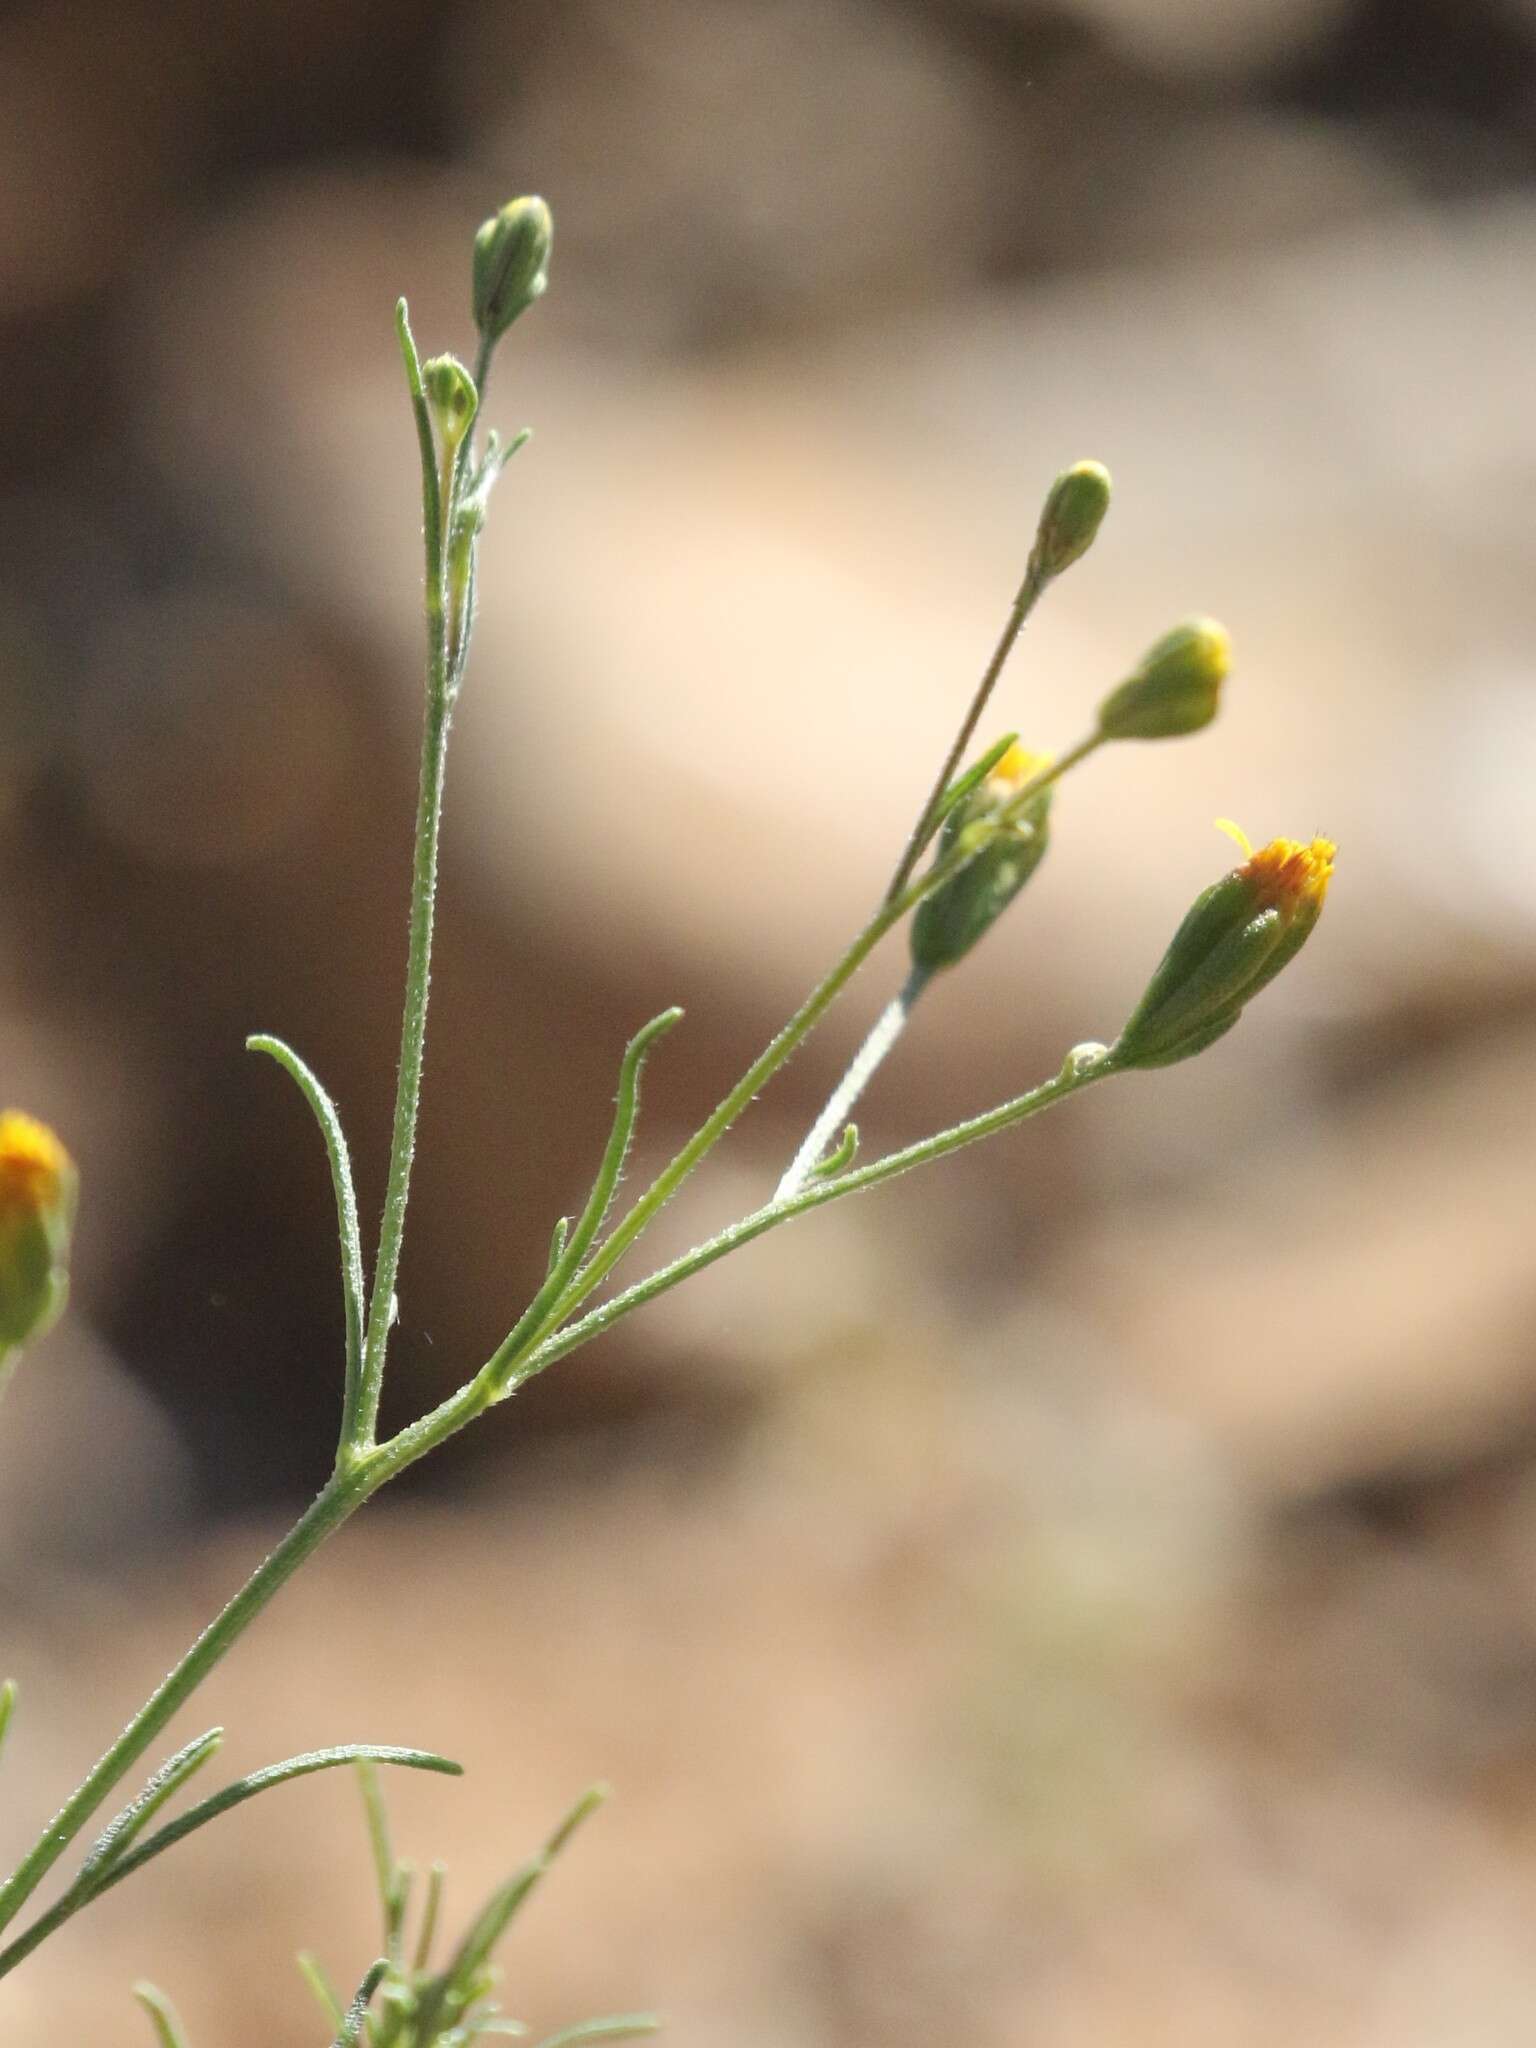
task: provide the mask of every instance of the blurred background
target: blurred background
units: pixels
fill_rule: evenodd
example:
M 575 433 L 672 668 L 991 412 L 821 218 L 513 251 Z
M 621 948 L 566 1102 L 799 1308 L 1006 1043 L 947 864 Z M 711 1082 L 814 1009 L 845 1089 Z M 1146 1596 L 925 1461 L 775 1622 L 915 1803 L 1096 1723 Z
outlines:
M 930 999 L 860 1115 L 881 1150 L 1040 1079 L 1077 1039 L 1113 1037 L 1187 901 L 1231 860 L 1210 819 L 1341 844 L 1329 916 L 1302 963 L 1199 1063 L 1115 1084 L 996 1144 L 768 1239 L 570 1361 L 385 1496 L 282 1596 L 180 1732 L 226 1721 L 230 1771 L 341 1738 L 426 1743 L 464 1759 L 469 1778 L 395 1786 L 402 1849 L 448 1860 L 457 1915 L 599 1774 L 620 1791 L 529 1913 L 510 1955 L 509 2005 L 535 2024 L 655 2003 L 679 2048 L 1514 2045 L 1536 2030 L 1536 588 L 1536 6 L 1525 0 L 326 0 L 79 0 L 0 13 L 0 1094 L 55 1123 L 84 1173 L 73 1311 L 20 1374 L 0 1419 L 0 1627 L 24 1700 L 7 1759 L 0 1850 L 11 1856 L 326 1472 L 338 1406 L 340 1324 L 324 1156 L 295 1091 L 241 1039 L 273 1029 L 311 1060 L 343 1108 L 370 1219 L 381 1195 L 395 1052 L 421 667 L 415 450 L 390 324 L 404 290 L 424 349 L 468 352 L 471 231 L 513 192 L 546 193 L 558 219 L 551 292 L 505 346 L 489 417 L 537 431 L 495 502 L 451 789 L 434 1029 L 388 1409 L 400 1421 L 457 1385 L 512 1321 L 597 1157 L 623 1040 L 669 1001 L 689 1015 L 652 1064 L 636 1178 L 691 1130 L 868 912 L 1003 617 L 1050 477 L 1084 455 L 1113 468 L 1119 496 L 1098 546 L 1041 610 L 988 720 L 1058 748 L 1157 633 L 1196 609 L 1230 624 L 1239 661 L 1221 723 L 1196 743 L 1117 750 L 1062 791 L 1052 857 L 1011 919 Z M 340 1773 L 247 1808 L 93 1910 L 3 1987 L 7 2042 L 143 2042 L 129 1980 L 164 1982 L 201 2048 L 320 2041 L 291 1953 L 306 1944 L 351 1982 L 377 1948 L 363 1831 Z M 903 966 L 883 953 L 633 1261 L 633 1272 L 761 1200 Z

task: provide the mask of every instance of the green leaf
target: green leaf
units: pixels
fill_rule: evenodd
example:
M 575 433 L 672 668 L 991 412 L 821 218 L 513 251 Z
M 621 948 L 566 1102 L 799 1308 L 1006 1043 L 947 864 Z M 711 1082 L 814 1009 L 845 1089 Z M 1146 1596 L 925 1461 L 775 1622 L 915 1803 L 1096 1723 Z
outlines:
M 210 1821 L 264 1791 L 297 1778 L 366 1758 L 397 1767 L 417 1769 L 457 1776 L 462 1774 L 462 1766 L 433 1752 L 391 1746 L 353 1744 L 306 1753 L 265 1768 L 236 1781 L 166 1825 L 135 1848 L 115 1860 L 100 1882 L 92 1888 L 91 1897 L 107 1890 L 147 1862 Z
M 659 2014 L 637 2013 L 608 2016 L 579 2023 L 544 2038 L 536 2048 L 575 2048 L 575 2044 L 597 2041 L 619 2041 L 652 2035 L 660 2030 L 662 2023 Z
M 446 1876 L 446 1866 L 440 1861 L 434 1863 L 429 1870 L 425 1900 L 413 1958 L 413 1970 L 419 1974 L 425 1972 L 429 1965 L 431 1952 L 438 1925 Z
M 514 1359 L 525 1336 L 538 1327 L 549 1310 L 558 1303 L 600 1230 L 619 1183 L 638 1116 L 640 1079 L 646 1059 L 655 1043 L 680 1021 L 684 1012 L 675 1006 L 651 1019 L 630 1041 L 622 1058 L 611 1132 L 589 1198 L 573 1230 L 553 1260 L 543 1285 L 490 1362 Z M 499 1386 L 502 1375 L 497 1374 L 491 1383 Z
M 969 768 L 948 787 L 935 810 L 928 835 L 929 840 L 947 816 L 980 786 L 1020 737 L 1016 732 L 1002 736 Z
M 346 1410 L 349 1421 L 355 1411 L 362 1358 L 364 1281 L 358 1212 L 348 1149 L 334 1101 L 305 1062 L 283 1041 L 268 1034 L 257 1034 L 246 1039 L 247 1050 L 265 1053 L 279 1064 L 301 1090 L 322 1133 L 330 1166 L 337 1212 L 345 1325 L 347 1376 Z
M 99 1878 L 124 1854 L 161 1807 L 215 1754 L 223 1742 L 223 1728 L 215 1727 L 196 1738 L 161 1765 L 134 1800 L 112 1820 L 89 1851 L 76 1880 L 93 1894 L 100 1887 Z
M 319 1959 L 310 1952 L 302 1950 L 296 1957 L 297 1967 L 320 2007 L 329 2025 L 334 2029 L 344 2024 L 345 2014 L 339 1994 Z
M 485 1966 L 510 1923 L 578 1829 L 610 1796 L 610 1788 L 600 1783 L 588 1789 L 563 1818 L 540 1851 L 509 1878 L 492 1895 L 461 1944 L 449 1974 L 452 1980 L 463 1981 Z
M 359 2040 L 373 1995 L 389 1969 L 388 1959 L 381 1958 L 372 1965 L 364 1977 L 335 2037 L 332 2048 L 355 2048 Z
M 464 1937 L 447 1968 L 424 1987 L 416 2023 L 419 2042 L 434 2042 L 439 2033 L 463 2018 L 475 1999 L 483 1995 L 488 1983 L 487 1971 L 492 1953 L 514 1917 L 581 1824 L 607 1800 L 610 1788 L 600 1783 L 588 1789 L 563 1818 L 539 1852 L 510 1876 L 491 1896 Z
M 823 1180 L 836 1176 L 849 1168 L 855 1160 L 859 1144 L 858 1126 L 851 1121 L 845 1127 L 841 1138 L 837 1145 L 812 1167 L 809 1178 Z
M 18 1694 L 16 1682 L 12 1679 L 7 1679 L 0 1687 L 0 1752 L 3 1748 L 13 1714 Z
M 188 2048 L 187 2039 L 176 2011 L 164 1994 L 149 1982 L 139 1982 L 132 1987 L 132 1994 L 148 2015 L 160 2048 Z

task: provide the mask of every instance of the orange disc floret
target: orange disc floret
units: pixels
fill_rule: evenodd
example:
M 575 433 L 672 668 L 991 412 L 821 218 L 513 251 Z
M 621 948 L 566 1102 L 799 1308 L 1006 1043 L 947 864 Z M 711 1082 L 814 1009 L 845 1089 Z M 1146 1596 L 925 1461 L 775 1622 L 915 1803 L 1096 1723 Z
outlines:
M 9 1109 L 0 1115 L 0 1212 L 41 1215 L 57 1208 L 72 1169 L 68 1154 L 51 1129 L 23 1112 Z
M 1287 921 L 1302 907 L 1320 910 L 1333 870 L 1335 843 L 1316 837 L 1309 844 L 1283 839 L 1274 840 L 1252 854 L 1240 872 L 1263 908 L 1276 907 Z

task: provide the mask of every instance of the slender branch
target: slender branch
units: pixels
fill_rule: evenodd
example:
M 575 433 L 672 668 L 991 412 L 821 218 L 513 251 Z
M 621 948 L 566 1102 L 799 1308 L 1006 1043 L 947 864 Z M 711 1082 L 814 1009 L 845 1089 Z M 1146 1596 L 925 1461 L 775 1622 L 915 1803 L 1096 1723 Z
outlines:
M 1050 579 L 1033 551 L 1024 576 L 996 645 L 930 793 L 910 833 L 901 858 L 887 888 L 884 899 L 888 904 L 900 894 L 909 880 L 934 832 L 944 796 L 963 758 L 1020 632 Z
M 977 847 L 958 846 L 894 900 L 882 905 L 872 920 L 706 1120 L 633 1205 L 590 1260 L 532 1328 L 527 1313 L 482 1368 L 478 1377 L 497 1389 L 505 1384 L 519 1358 L 534 1348 L 596 1288 L 773 1075 L 786 1063 L 886 934 L 921 899 L 976 857 Z
M 153 1693 L 58 1812 L 0 1890 L 0 1927 L 7 1925 L 61 1855 L 234 1642 L 297 1568 L 352 1514 L 378 1483 L 365 1471 L 334 1477 L 291 1529 Z
M 847 1195 L 863 1192 L 1015 1125 L 1118 1071 L 1110 1057 L 1095 1047 L 1093 1057 L 1070 1056 L 1057 1076 L 1006 1103 L 864 1167 L 813 1185 L 787 1199 L 773 1201 L 709 1239 L 541 1343 L 506 1381 L 507 1394 L 555 1361 L 587 1343 L 637 1309 L 709 1265 L 783 1223 Z

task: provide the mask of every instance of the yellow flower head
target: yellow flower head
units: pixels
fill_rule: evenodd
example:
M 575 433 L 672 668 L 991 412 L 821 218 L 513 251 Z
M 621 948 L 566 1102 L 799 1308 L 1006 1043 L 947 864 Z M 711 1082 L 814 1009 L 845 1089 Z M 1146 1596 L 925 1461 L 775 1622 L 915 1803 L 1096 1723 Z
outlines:
M 1255 851 L 1244 833 L 1227 819 L 1217 821 L 1247 856 L 1244 863 L 1203 892 L 1184 919 L 1115 1048 L 1121 1066 L 1158 1066 L 1192 1056 L 1233 1027 L 1244 1006 L 1294 958 L 1318 921 L 1333 869 L 1334 843 L 1318 837 L 1307 843 L 1279 838 Z
M 24 1214 L 38 1216 L 57 1210 L 62 1202 L 73 1171 L 67 1152 L 50 1128 L 21 1111 L 8 1110 L 0 1114 L 0 1215 Z
M 42 1333 L 61 1311 L 67 1292 L 67 1264 L 75 1204 L 76 1175 L 69 1155 L 50 1128 L 20 1111 L 0 1112 L 0 1348 L 13 1348 Z
M 1277 907 L 1288 922 L 1302 906 L 1320 910 L 1332 873 L 1336 844 L 1321 837 L 1306 844 L 1286 839 L 1276 839 L 1252 854 L 1241 872 L 1263 905 Z

